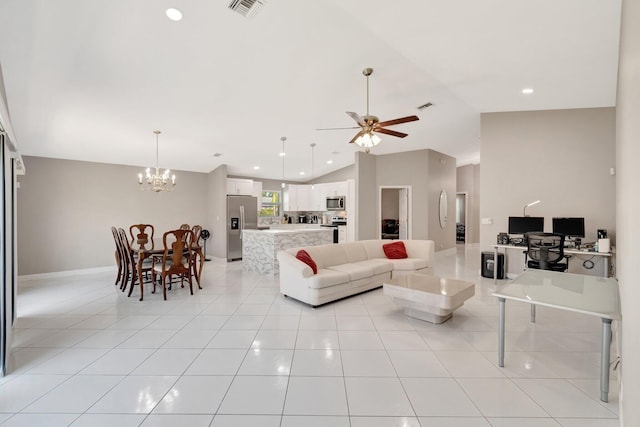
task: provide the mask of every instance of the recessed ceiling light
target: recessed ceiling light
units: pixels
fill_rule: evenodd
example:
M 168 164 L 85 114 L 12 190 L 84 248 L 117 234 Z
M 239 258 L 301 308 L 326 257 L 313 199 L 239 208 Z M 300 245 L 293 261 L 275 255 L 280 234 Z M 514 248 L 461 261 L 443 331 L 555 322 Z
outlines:
M 333 160 L 327 160 L 326 164 L 327 163 L 328 164 L 332 164 L 333 162 Z
M 169 19 L 173 21 L 180 21 L 182 18 L 182 12 L 179 10 L 174 8 L 170 8 L 166 10 L 166 14 Z
M 306 172 L 302 171 L 298 173 L 301 175 L 305 175 L 305 173 Z
M 278 154 L 281 156 L 282 157 L 286 156 L 286 152 L 282 152 Z
M 532 88 L 524 88 L 522 91 L 523 94 L 532 94 L 534 91 L 534 89 Z
M 255 170 L 259 170 L 260 168 L 260 166 L 254 166 L 253 169 Z

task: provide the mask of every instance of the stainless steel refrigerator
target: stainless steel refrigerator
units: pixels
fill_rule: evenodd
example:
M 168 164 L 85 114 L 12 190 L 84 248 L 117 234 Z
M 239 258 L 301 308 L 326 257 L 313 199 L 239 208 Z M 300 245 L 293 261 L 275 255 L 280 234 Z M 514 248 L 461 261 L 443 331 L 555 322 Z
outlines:
M 227 260 L 230 261 L 242 259 L 242 230 L 247 229 L 257 229 L 257 198 L 252 196 L 241 196 L 227 195 Z

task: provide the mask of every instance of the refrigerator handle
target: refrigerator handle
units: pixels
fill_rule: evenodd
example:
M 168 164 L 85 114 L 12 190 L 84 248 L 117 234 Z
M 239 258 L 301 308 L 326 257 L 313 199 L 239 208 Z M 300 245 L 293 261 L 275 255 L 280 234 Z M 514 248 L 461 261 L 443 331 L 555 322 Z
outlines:
M 244 212 L 244 205 L 240 205 L 240 239 L 242 239 L 242 231 L 244 228 L 245 223 Z

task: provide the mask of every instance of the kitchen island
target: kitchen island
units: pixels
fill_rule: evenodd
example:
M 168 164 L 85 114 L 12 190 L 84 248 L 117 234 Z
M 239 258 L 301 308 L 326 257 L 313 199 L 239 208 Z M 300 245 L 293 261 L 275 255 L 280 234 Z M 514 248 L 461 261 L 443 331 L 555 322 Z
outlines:
M 277 258 L 277 253 L 282 250 L 298 247 L 313 246 L 333 243 L 333 230 L 329 228 L 295 228 L 293 229 L 243 230 L 242 238 L 243 269 L 271 276 L 279 274 L 279 264 Z

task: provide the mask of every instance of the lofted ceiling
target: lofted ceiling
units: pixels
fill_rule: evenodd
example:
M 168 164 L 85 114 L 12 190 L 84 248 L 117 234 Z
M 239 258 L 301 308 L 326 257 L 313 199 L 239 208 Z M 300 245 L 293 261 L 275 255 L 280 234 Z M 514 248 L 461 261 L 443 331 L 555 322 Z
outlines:
M 321 0 L 269 0 L 255 16 L 247 18 L 228 9 L 228 0 L 4 0 L 0 1 L 0 57 L 11 118 L 21 154 L 146 167 L 155 163 L 155 129 L 160 129 L 160 167 L 206 173 L 225 163 L 230 175 L 277 179 L 282 178 L 281 137 L 286 136 L 285 179 L 298 182 L 312 179 L 311 144 L 315 142 L 313 176 L 319 176 L 352 164 L 358 147 L 348 142 L 358 130 L 316 131 L 320 128 L 354 126 L 346 111 L 366 114 L 365 66 L 375 69 L 370 79 L 370 112 L 384 120 L 416 114 L 421 120 L 390 128 L 410 134 L 404 140 L 385 135 L 373 155 L 430 148 L 455 157 L 459 165 L 480 162 L 480 112 L 492 112 L 615 106 L 621 0 Z M 174 23 L 164 13 L 171 6 L 182 11 L 184 19 Z M 420 111 L 417 107 L 429 101 L 435 105 Z M 534 94 L 523 95 L 522 88 L 534 88 Z

